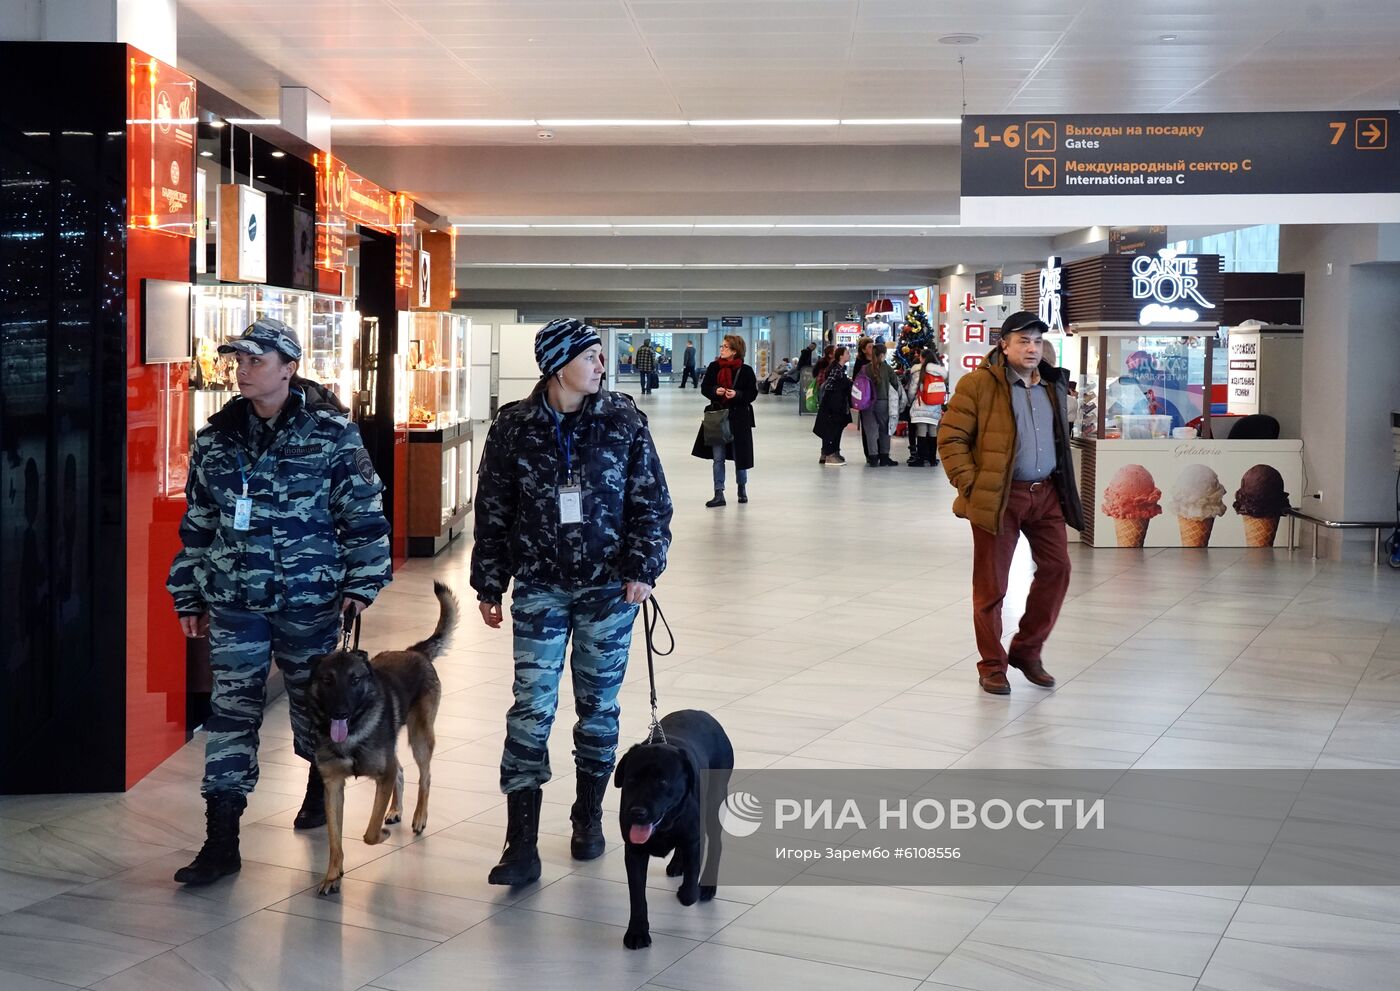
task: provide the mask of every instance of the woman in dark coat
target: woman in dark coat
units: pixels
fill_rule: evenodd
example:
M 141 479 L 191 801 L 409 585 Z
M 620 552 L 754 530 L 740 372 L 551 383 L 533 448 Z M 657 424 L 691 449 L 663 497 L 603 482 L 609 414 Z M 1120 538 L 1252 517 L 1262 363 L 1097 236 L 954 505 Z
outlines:
M 822 439 L 822 448 L 819 463 L 824 466 L 842 466 L 847 462 L 840 452 L 840 442 L 843 431 L 851 422 L 850 392 L 851 380 L 846 374 L 845 365 L 848 355 L 848 348 L 838 347 L 831 359 L 820 392 L 819 406 L 813 432 Z
M 708 445 L 705 440 L 703 426 L 698 433 L 692 452 L 694 457 L 713 461 L 714 498 L 706 503 L 706 507 L 724 506 L 725 460 L 735 461 L 739 503 L 747 503 L 747 471 L 754 466 L 752 433 L 755 423 L 752 405 L 758 394 L 756 375 L 752 368 L 743 363 L 745 344 L 742 338 L 735 335 L 726 335 L 720 345 L 719 357 L 707 367 L 700 387 L 703 395 L 710 401 L 705 410 L 728 409 L 732 442 L 726 445 Z

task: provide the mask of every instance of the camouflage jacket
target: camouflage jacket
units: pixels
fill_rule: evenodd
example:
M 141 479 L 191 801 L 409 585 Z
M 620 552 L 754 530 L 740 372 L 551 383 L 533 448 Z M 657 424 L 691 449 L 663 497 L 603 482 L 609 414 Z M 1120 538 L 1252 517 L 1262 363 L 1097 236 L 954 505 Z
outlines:
M 231 400 L 197 433 L 186 490 L 187 510 L 179 529 L 183 547 L 172 563 L 167 586 L 181 615 L 198 614 L 211 603 L 265 613 L 296 606 L 325 604 L 344 594 L 370 603 L 391 578 L 389 526 L 382 509 L 382 484 L 346 411 L 328 395 L 310 385 L 294 389 L 269 444 L 260 452 L 249 402 L 240 397 Z M 235 506 L 243 487 L 240 459 L 247 473 L 252 509 L 250 530 L 233 529 Z
M 538 398 L 504 405 L 488 434 L 482 456 L 475 507 L 471 584 L 482 602 L 500 602 L 512 577 L 556 587 L 581 588 L 634 579 L 654 585 L 666 566 L 672 505 L 664 474 L 643 414 L 625 394 L 605 391 L 586 401 L 573 426 L 572 461 L 581 485 L 582 524 L 562 524 L 558 488 L 566 482 L 565 460 L 556 437 L 553 415 Z

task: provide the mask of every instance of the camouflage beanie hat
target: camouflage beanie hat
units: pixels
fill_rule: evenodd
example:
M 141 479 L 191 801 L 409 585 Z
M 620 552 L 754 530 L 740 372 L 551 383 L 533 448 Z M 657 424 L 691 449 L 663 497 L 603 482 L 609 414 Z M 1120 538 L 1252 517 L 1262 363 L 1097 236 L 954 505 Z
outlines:
M 602 344 L 601 340 L 595 328 L 578 319 L 558 318 L 548 323 L 537 333 L 535 343 L 535 355 L 542 375 L 547 376 L 558 372 L 576 357 L 590 347 Z

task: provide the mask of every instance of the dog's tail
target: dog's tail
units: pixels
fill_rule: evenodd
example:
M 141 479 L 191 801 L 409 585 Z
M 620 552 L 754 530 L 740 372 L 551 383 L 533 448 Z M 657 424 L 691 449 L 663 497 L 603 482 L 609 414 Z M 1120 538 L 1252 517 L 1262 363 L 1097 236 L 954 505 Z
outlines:
M 459 606 L 456 596 L 447 585 L 439 581 L 434 581 L 434 591 L 440 606 L 440 616 L 436 627 L 430 637 L 411 646 L 410 651 L 421 653 L 433 660 L 443 652 L 451 642 L 451 636 L 457 624 L 459 613 Z

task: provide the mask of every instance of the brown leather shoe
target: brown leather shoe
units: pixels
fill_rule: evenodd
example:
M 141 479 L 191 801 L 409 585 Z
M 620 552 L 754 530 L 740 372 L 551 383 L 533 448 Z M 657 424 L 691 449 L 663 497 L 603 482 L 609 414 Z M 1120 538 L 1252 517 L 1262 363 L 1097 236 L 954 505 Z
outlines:
M 1009 695 L 1011 691 L 1010 685 L 1004 672 L 996 672 L 979 676 L 979 686 L 987 693 L 998 695 Z
M 1045 670 L 1040 660 L 1026 661 L 1008 659 L 1009 665 L 1020 670 L 1027 680 L 1038 687 L 1047 688 L 1053 688 L 1057 680 Z

